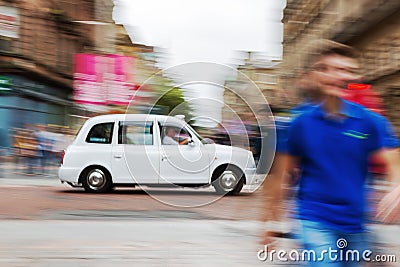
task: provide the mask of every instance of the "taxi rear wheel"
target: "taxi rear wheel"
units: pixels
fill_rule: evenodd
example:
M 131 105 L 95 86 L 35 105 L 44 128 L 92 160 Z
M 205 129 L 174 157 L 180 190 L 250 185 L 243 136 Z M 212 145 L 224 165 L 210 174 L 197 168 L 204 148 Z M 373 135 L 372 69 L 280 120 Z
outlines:
M 108 171 L 103 168 L 99 167 L 90 167 L 83 172 L 81 176 L 81 181 L 84 188 L 86 192 L 95 193 L 102 193 L 109 192 L 112 188 L 112 183 L 111 176 L 108 172 Z

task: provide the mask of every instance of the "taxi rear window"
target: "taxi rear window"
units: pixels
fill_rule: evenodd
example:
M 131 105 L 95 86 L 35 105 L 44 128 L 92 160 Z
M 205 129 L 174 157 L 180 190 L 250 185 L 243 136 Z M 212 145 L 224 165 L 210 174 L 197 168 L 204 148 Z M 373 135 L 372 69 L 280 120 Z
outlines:
M 114 125 L 113 121 L 109 123 L 103 123 L 95 125 L 92 127 L 87 136 L 86 141 L 88 143 L 90 143 L 111 144 L 112 140 L 112 136 Z

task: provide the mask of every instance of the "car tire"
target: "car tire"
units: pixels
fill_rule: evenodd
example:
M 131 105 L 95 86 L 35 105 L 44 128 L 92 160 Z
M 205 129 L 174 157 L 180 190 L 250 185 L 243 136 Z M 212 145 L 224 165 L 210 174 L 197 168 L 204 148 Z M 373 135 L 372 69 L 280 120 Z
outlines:
M 218 173 L 217 172 L 217 177 L 212 183 L 213 187 L 214 187 L 217 194 L 226 195 L 224 194 L 233 195 L 238 195 L 242 189 L 244 184 L 244 178 L 242 173 L 238 169 L 231 166 L 227 166 L 222 172 Z
M 104 193 L 109 192 L 112 188 L 113 186 L 111 176 L 108 171 L 103 168 L 99 167 L 93 167 L 86 169 L 82 174 L 81 179 L 82 185 L 84 188 L 86 192 L 95 193 Z

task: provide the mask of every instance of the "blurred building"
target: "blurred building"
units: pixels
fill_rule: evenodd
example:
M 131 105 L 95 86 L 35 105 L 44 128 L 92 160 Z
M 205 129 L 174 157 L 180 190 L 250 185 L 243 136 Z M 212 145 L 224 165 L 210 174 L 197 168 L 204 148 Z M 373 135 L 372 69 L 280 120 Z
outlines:
M 284 51 L 280 79 L 280 88 L 295 95 L 294 78 L 297 72 L 301 68 L 303 59 L 309 45 L 315 40 L 322 38 L 334 40 L 353 46 L 360 52 L 360 56 L 363 76 L 380 94 L 383 98 L 388 117 L 395 125 L 397 132 L 400 132 L 400 23 L 399 19 L 400 13 L 400 0 L 361 0 L 357 1 L 339 0 L 287 0 L 287 5 L 284 11 L 284 41 L 283 45 Z
M 155 60 L 146 56 L 147 55 L 151 55 L 155 52 L 153 47 L 140 44 L 135 44 L 128 33 L 126 29 L 123 25 L 117 25 L 115 44 L 116 52 L 118 54 L 127 56 L 131 56 L 135 58 L 135 81 L 138 87 L 144 83 L 148 78 L 159 70 L 155 68 Z M 149 102 L 148 98 L 152 97 L 151 91 L 146 87 L 141 87 L 135 94 L 135 102 Z M 126 107 L 114 107 L 112 112 L 116 112 L 118 111 L 123 113 L 126 111 Z
M 231 80 L 227 80 L 225 84 L 224 99 L 225 104 L 222 111 L 222 122 L 236 120 L 239 116 L 242 121 L 256 122 L 256 115 L 262 116 L 270 111 L 278 112 L 283 108 L 288 106 L 285 100 L 286 96 L 283 90 L 279 90 L 278 84 L 279 70 L 280 61 L 270 61 L 260 60 L 253 56 L 253 53 L 248 52 L 248 57 L 243 64 L 238 67 L 237 79 Z M 266 106 L 268 102 L 269 108 Z
M 222 119 L 221 123 L 216 131 L 215 136 L 217 142 L 227 144 L 231 143 L 236 146 L 242 147 L 251 150 L 256 159 L 260 158 L 261 140 L 261 128 L 265 131 L 271 123 L 271 115 L 278 113 L 284 109 L 289 107 L 287 97 L 281 89 L 280 91 L 278 82 L 280 61 L 272 61 L 263 59 L 255 53 L 248 52 L 243 65 L 238 66 L 237 78 L 226 81 L 224 87 L 224 105 L 222 109 Z
M 112 0 L 66 0 L 54 1 L 36 0 L 32 1 L 20 0 L 11 1 L 0 0 L 0 136 L 0 140 L 4 140 L 3 136 L 7 136 L 5 132 L 10 128 L 39 123 L 66 125 L 69 119 L 68 114 L 74 113 L 73 109 L 78 109 L 71 100 L 73 89 L 73 54 L 87 52 L 113 52 L 114 27 L 112 23 Z
M 122 107 L 124 112 L 137 113 L 156 112 L 162 107 L 154 107 L 154 105 L 157 101 L 159 94 L 157 92 L 166 78 L 163 75 L 161 69 L 157 67 L 157 59 L 161 56 L 160 53 L 155 51 L 154 47 L 136 43 L 132 40 L 125 27 L 121 25 L 117 25 L 116 40 L 115 45 L 117 54 L 135 57 L 135 82 L 137 86 L 137 89 L 127 110 L 126 106 Z M 169 110 L 159 110 L 161 114 Z

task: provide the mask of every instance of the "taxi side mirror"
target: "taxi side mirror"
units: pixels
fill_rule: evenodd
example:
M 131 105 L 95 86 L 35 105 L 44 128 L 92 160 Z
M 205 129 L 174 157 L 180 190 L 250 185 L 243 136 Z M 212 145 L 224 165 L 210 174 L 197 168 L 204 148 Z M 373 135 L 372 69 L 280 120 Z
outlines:
M 193 146 L 195 146 L 195 143 L 193 139 L 189 137 L 188 138 L 188 145 Z

